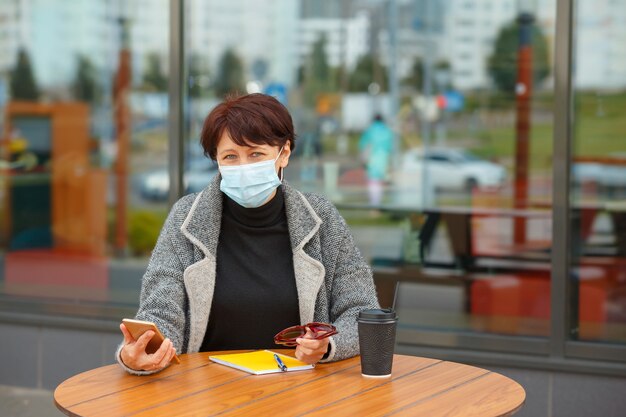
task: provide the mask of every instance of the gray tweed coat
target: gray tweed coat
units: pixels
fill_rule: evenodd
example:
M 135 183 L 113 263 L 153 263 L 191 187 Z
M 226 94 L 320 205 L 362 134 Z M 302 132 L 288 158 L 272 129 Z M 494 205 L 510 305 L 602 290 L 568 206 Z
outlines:
M 330 339 L 330 351 L 326 361 L 341 360 L 358 354 L 358 339 L 356 318 L 360 309 L 379 308 L 371 270 L 356 247 L 347 225 L 334 206 L 323 197 L 313 194 L 303 194 L 284 182 L 283 188 L 298 296 L 301 325 L 313 321 L 334 323 L 340 333 Z M 222 215 L 222 194 L 218 186 L 221 178 L 218 174 L 211 183 L 200 193 L 185 196 L 174 205 L 164 225 L 143 278 L 139 309 L 136 318 L 155 322 L 164 335 L 172 340 L 177 352 L 197 352 L 201 346 L 209 318 L 216 277 L 216 255 Z M 130 372 L 140 374 L 152 373 L 145 371 L 132 371 L 121 363 L 118 348 L 117 360 Z

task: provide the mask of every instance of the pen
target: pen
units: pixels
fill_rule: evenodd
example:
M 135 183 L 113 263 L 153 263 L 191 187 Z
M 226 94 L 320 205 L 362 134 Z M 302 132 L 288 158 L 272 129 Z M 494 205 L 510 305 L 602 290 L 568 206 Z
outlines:
M 277 365 L 281 371 L 287 371 L 287 369 L 286 365 L 285 365 L 277 354 L 273 354 L 274 358 L 277 364 Z

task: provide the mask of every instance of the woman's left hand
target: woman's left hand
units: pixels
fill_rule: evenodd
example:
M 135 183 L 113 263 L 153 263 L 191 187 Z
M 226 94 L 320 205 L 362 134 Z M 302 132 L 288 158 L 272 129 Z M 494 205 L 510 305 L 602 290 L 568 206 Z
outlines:
M 303 337 L 296 339 L 297 345 L 295 352 L 296 359 L 309 364 L 314 364 L 320 361 L 325 354 L 326 354 L 329 347 L 329 338 L 317 339 L 313 339 L 315 334 L 307 327 L 307 332 Z

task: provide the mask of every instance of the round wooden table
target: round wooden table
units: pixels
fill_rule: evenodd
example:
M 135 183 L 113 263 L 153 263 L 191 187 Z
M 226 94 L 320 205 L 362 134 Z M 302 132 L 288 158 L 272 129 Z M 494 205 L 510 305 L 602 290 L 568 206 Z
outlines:
M 260 375 L 253 375 L 212 362 L 207 358 L 212 352 L 180 355 L 181 364 L 171 366 L 162 372 L 148 376 L 129 375 L 116 364 L 102 367 L 71 377 L 58 386 L 54 394 L 55 405 L 65 414 L 71 416 L 209 416 L 213 415 L 264 416 L 268 415 L 371 416 L 478 416 L 482 417 L 511 415 L 521 408 L 525 399 L 525 391 L 518 383 L 500 374 L 469 365 L 433 359 L 400 355 L 394 355 L 392 376 L 388 378 L 368 378 L 361 375 L 359 357 L 327 364 L 319 364 L 312 370 Z M 281 351 L 290 355 L 293 350 Z

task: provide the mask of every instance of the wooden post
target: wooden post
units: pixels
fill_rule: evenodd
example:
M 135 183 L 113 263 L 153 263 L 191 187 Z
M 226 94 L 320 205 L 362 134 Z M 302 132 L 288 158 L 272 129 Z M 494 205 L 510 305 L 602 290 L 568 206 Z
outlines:
M 128 175 L 131 127 L 131 116 L 128 101 L 128 95 L 130 91 L 131 77 L 131 58 L 128 43 L 127 29 L 125 25 L 125 21 L 121 18 L 120 22 L 122 34 L 122 47 L 119 54 L 118 70 L 115 76 L 113 96 L 114 102 L 114 118 L 116 130 L 117 154 L 115 167 L 116 181 L 116 221 L 114 247 L 117 255 L 122 256 L 126 254 L 128 240 L 127 235 Z
M 514 209 L 525 209 L 528 205 L 528 177 L 530 126 L 530 99 L 532 95 L 532 26 L 533 18 L 531 14 L 523 13 L 518 17 L 519 30 L 518 68 L 516 90 L 516 141 L 515 164 L 514 203 Z M 514 244 L 518 245 L 526 242 L 526 218 L 522 216 L 516 216 L 514 222 Z

